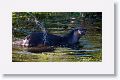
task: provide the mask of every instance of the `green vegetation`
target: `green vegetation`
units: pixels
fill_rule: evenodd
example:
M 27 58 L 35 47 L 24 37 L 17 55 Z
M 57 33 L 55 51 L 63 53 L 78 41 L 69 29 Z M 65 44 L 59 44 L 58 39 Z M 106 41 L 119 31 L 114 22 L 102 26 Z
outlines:
M 38 54 L 34 53 L 30 54 L 26 52 L 22 53 L 23 54 L 17 53 L 14 51 L 12 55 L 13 55 L 12 58 L 13 58 L 13 62 L 94 62 L 99 61 L 99 63 L 102 59 L 102 55 L 100 51 L 91 53 L 89 51 L 88 53 L 84 52 L 82 53 L 86 55 L 81 56 L 79 55 L 74 55 L 78 53 L 79 52 L 74 52 L 74 51 L 72 52 L 68 50 L 70 49 L 64 48 L 57 48 L 54 52 L 50 52 L 36 53 Z
M 76 27 L 81 26 L 85 27 L 87 30 L 86 35 L 80 38 L 80 50 L 95 50 L 100 49 L 97 51 L 89 51 L 83 52 L 75 50 L 77 51 L 75 51 L 68 48 L 59 48 L 61 47 L 55 48 L 56 49 L 52 52 L 33 53 L 31 53 L 27 52 L 27 48 L 20 47 L 13 47 L 12 57 L 12 61 L 15 62 L 101 62 L 102 60 L 102 13 L 100 12 L 30 12 L 33 16 L 26 12 L 13 12 L 12 16 L 13 34 L 13 41 L 17 39 L 20 39 L 24 37 L 34 31 L 41 31 L 41 29 L 37 27 L 34 21 L 34 17 L 35 17 L 42 23 L 49 33 L 60 35 L 62 35 L 68 33 L 69 31 L 70 30 Z

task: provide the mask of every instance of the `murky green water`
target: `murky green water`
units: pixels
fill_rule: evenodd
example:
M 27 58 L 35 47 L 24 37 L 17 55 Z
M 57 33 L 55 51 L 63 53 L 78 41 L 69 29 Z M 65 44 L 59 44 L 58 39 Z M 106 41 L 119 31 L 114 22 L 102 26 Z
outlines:
M 48 32 L 48 33 L 60 35 L 64 35 L 70 31 L 72 29 L 81 26 L 87 29 L 86 35 L 82 36 L 79 41 L 81 43 L 77 44 L 79 45 L 79 50 L 73 50 L 69 48 L 57 47 L 56 47 L 54 51 L 48 52 L 44 52 L 36 53 L 28 52 L 28 48 L 24 47 L 17 46 L 13 46 L 12 51 L 12 61 L 15 62 L 101 62 L 102 60 L 102 13 L 100 12 L 32 12 L 31 14 L 27 12 L 15 12 L 12 14 L 13 36 L 16 38 L 23 38 L 31 32 L 36 31 L 42 31 L 39 29 L 43 28 L 47 30 Z M 39 20 L 44 22 L 44 26 L 38 25 Z M 38 18 L 38 22 L 37 20 Z
M 79 40 L 80 42 L 80 49 L 78 50 L 73 50 L 69 48 L 63 48 L 59 47 L 55 48 L 55 50 L 51 52 L 34 53 L 32 53 L 27 51 L 28 48 L 17 46 L 14 47 L 13 45 L 12 61 L 15 62 L 101 62 L 102 60 L 102 39 L 101 34 L 95 32 L 94 34 L 94 31 L 92 32 L 89 31 L 89 28 L 88 30 L 85 36 L 84 36 Z

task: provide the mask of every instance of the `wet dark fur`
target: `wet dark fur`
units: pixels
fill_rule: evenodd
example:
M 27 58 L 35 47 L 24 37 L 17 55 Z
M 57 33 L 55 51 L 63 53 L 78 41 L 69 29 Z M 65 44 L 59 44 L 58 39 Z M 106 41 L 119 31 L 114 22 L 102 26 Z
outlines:
M 81 36 L 85 34 L 86 30 L 83 28 L 78 28 L 76 29 L 75 29 L 71 31 L 67 34 L 63 36 L 60 36 L 52 34 L 47 33 L 45 46 L 49 46 L 58 47 L 56 46 L 64 47 L 68 47 L 73 49 L 77 49 L 77 45 Z M 35 32 L 31 33 L 27 39 L 29 40 L 29 44 L 28 42 L 29 46 L 27 47 L 37 47 L 39 45 L 44 45 L 43 36 L 44 33 L 40 32 Z M 81 33 L 81 34 L 78 33 L 78 29 Z

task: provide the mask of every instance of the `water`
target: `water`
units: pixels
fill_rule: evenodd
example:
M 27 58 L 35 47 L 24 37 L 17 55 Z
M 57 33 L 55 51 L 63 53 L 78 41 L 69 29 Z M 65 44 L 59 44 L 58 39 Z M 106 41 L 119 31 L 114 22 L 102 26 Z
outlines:
M 74 50 L 69 48 L 61 47 L 55 47 L 55 50 L 51 52 L 42 52 L 38 53 L 28 52 L 26 47 L 22 47 L 18 46 L 19 47 L 13 47 L 13 55 L 12 53 L 13 57 L 12 55 L 13 58 L 12 58 L 14 62 L 19 62 L 17 61 L 24 62 L 101 62 L 102 60 L 102 54 L 101 41 L 100 43 L 101 39 L 101 36 L 98 34 L 94 34 L 91 30 L 87 32 L 85 36 L 81 37 L 79 41 L 80 42 L 79 45 L 82 46 L 79 50 Z M 91 31 L 91 33 L 87 33 L 89 32 Z
M 12 61 L 15 62 L 101 62 L 102 60 L 102 36 L 100 32 L 97 32 L 96 27 L 101 25 L 97 24 L 97 26 L 94 26 L 90 26 L 90 24 L 87 24 L 85 28 L 87 28 L 87 31 L 86 35 L 82 36 L 79 41 L 80 42 L 79 46 L 80 44 L 80 49 L 78 50 L 73 50 L 69 48 L 61 47 L 55 47 L 55 50 L 51 52 L 41 52 L 37 53 L 29 52 L 26 50 L 29 48 L 23 47 L 19 47 L 21 46 L 15 47 L 13 45 L 12 56 Z M 47 21 L 48 25 L 47 23 L 48 26 L 46 26 L 49 32 L 49 33 L 54 34 L 63 35 L 61 34 L 66 34 L 69 30 L 70 29 L 64 30 L 63 25 L 59 27 L 60 24 L 58 25 L 59 26 L 55 25 L 53 25 L 58 23 L 56 22 L 53 24 L 52 25 L 52 21 L 56 20 L 55 19 L 51 19 L 51 22 Z M 33 22 L 36 24 L 35 28 L 38 29 L 40 29 L 43 33 L 44 38 L 43 36 L 44 46 L 46 43 L 47 32 L 46 30 L 43 22 L 41 22 L 31 13 L 26 13 L 28 14 L 33 18 Z M 69 28 L 73 27 L 75 26 L 72 26 L 70 27 L 71 24 L 67 23 L 64 24 L 69 26 Z M 32 31 L 31 28 L 30 30 Z M 63 22 L 65 22 L 64 20 Z M 48 29 L 49 28 L 51 29 Z M 52 29 L 53 28 L 55 29 Z M 58 29 L 59 28 L 59 31 Z
M 88 50 L 83 49 L 81 50 L 70 50 L 68 51 L 75 52 L 96 52 L 102 50 L 100 49 Z
M 37 53 L 29 52 L 26 50 L 29 48 L 23 47 L 19 47 L 21 46 L 15 47 L 13 49 L 13 54 L 12 58 L 13 56 L 13 61 L 16 62 L 20 61 L 23 62 L 77 62 L 75 61 L 80 62 L 91 62 L 95 61 L 94 62 L 98 61 L 98 62 L 102 61 L 101 56 L 102 55 L 101 52 L 102 51 L 101 48 L 99 48 L 93 47 L 92 49 L 90 48 L 85 49 L 85 47 L 84 46 L 88 45 L 91 46 L 93 45 L 89 43 L 86 43 L 86 45 L 83 45 L 82 49 L 81 47 L 80 50 L 73 50 L 69 48 L 57 47 L 56 47 L 54 51 L 50 52 L 41 52 Z
M 47 39 L 46 41 L 47 33 L 47 32 L 44 26 L 44 23 L 37 20 L 37 19 L 33 14 L 29 13 L 27 14 L 30 14 L 34 19 L 34 21 L 37 27 L 35 28 L 41 29 L 41 30 L 43 33 L 43 40 L 45 46 Z

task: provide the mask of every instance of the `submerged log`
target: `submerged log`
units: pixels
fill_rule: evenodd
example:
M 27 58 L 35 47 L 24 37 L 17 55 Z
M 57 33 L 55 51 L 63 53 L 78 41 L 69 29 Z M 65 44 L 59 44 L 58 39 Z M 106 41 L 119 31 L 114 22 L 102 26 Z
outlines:
M 36 46 L 38 47 L 28 47 L 27 51 L 29 52 L 36 53 L 49 52 L 51 52 L 55 50 L 53 46 L 40 45 Z

